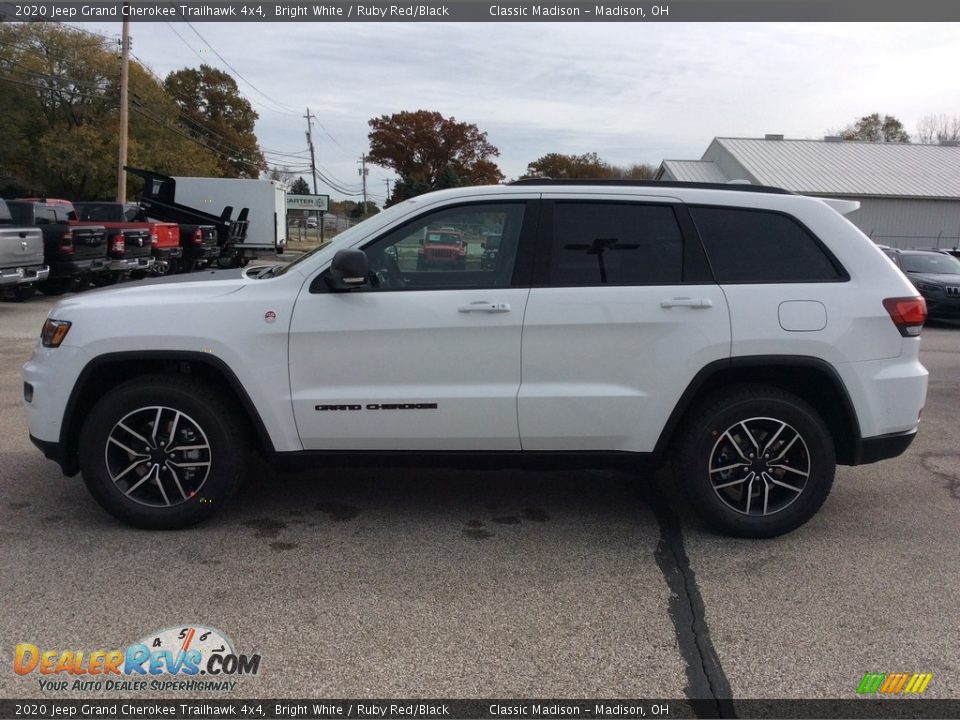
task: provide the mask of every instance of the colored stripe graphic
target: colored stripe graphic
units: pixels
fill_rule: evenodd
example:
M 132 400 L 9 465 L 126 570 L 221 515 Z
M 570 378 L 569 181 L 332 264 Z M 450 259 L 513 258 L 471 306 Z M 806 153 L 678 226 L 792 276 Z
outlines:
M 876 693 L 889 695 L 900 694 L 911 694 L 918 695 L 924 693 L 933 678 L 933 673 L 865 673 L 856 690 L 857 694 L 872 694 Z
M 886 676 L 886 673 L 866 673 L 860 683 L 856 691 L 859 694 L 872 694 L 878 691 Z

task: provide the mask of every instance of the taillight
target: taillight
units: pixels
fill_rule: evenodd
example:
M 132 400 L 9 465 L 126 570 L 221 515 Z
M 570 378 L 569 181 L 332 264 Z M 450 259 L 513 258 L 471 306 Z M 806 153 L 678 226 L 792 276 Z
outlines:
M 159 244 L 159 240 L 158 236 L 156 232 L 151 232 L 151 244 L 152 246 L 156 246 Z
M 197 228 L 193 234 L 192 241 L 193 245 L 203 245 L 203 237 L 201 229 Z
M 125 239 L 122 234 L 118 234 L 118 235 L 114 237 L 111 248 L 112 253 L 120 254 L 124 254 L 126 249 L 125 246 Z
M 74 254 L 73 236 L 72 231 L 67 231 L 62 234 L 60 241 L 59 250 L 60 254 Z
M 927 318 L 927 309 L 924 297 L 911 297 L 889 298 L 883 300 L 883 305 L 903 337 L 915 337 L 920 335 L 923 325 Z

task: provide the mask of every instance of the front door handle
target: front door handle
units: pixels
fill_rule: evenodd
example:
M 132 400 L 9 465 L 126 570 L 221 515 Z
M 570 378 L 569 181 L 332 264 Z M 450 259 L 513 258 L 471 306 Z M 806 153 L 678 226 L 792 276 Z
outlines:
M 660 302 L 660 307 L 667 309 L 677 307 L 687 307 L 697 309 L 703 309 L 713 307 L 711 299 L 701 298 L 679 297 L 668 300 Z
M 484 301 L 478 301 L 465 305 L 459 306 L 458 311 L 462 313 L 480 312 L 491 313 L 504 313 L 509 312 L 511 308 L 509 304 L 501 302 L 495 303 Z

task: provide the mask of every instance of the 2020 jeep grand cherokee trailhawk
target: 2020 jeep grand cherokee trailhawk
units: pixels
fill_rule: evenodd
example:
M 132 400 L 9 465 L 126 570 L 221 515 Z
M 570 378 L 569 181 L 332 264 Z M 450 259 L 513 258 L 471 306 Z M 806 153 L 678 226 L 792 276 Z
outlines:
M 434 192 L 397 205 L 289 264 L 209 274 L 194 281 L 124 287 L 63 300 L 51 310 L 36 349 L 22 372 L 30 437 L 68 475 L 79 473 L 102 507 L 132 525 L 155 528 L 184 527 L 213 513 L 235 490 L 250 447 L 272 456 L 323 462 L 491 463 L 504 466 L 639 465 L 642 460 L 669 460 L 698 513 L 720 531 L 743 536 L 773 536 L 796 528 L 816 513 L 831 489 L 836 464 L 862 464 L 901 454 L 913 440 L 926 393 L 927 373 L 917 358 L 926 305 L 911 284 L 878 248 L 835 209 L 851 210 L 855 203 L 809 198 L 770 188 L 682 184 L 537 181 Z M 421 267 L 417 255 L 427 229 L 452 228 L 468 242 L 495 235 L 500 239 L 496 264 Z M 168 312 L 143 319 L 159 304 Z

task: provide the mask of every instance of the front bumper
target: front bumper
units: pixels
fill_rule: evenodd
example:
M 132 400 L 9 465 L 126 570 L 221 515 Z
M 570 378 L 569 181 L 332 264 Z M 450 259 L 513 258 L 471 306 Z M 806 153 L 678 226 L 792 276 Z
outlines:
M 0 269 L 0 287 L 8 287 L 22 284 L 39 282 L 47 279 L 50 273 L 50 268 L 45 265 L 38 266 L 11 268 Z
M 914 430 L 906 433 L 899 433 L 859 439 L 856 443 L 851 465 L 869 464 L 901 455 L 910 447 L 918 432 Z

